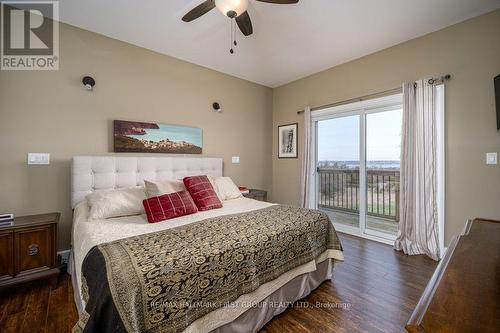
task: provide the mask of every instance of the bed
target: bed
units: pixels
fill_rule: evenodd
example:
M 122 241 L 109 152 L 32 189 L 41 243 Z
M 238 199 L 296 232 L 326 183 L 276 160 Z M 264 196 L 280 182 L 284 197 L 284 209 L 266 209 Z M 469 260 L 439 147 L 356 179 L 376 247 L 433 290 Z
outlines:
M 75 331 L 142 332 L 256 332 L 293 302 L 304 297 L 326 280 L 331 279 L 334 260 L 343 261 L 343 252 L 332 224 L 326 215 L 318 211 L 267 203 L 245 198 L 224 201 L 222 208 L 197 213 L 154 224 L 148 223 L 144 214 L 100 220 L 89 220 L 89 208 L 85 196 L 96 191 L 141 186 L 145 180 L 180 179 L 187 176 L 204 175 L 218 177 L 223 175 L 223 164 L 220 158 L 77 156 L 72 160 L 72 174 L 71 203 L 74 210 L 71 253 L 69 266 L 79 318 Z

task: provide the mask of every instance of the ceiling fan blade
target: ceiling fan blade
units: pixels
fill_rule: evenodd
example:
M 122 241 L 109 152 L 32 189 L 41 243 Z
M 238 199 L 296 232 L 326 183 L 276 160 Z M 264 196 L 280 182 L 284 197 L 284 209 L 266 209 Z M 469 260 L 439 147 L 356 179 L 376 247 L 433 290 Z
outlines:
M 196 19 L 205 14 L 211 10 L 216 7 L 215 2 L 214 0 L 207 0 L 190 11 L 181 19 L 185 22 L 190 22 Z
M 253 28 L 251 20 L 249 15 L 247 11 L 245 11 L 245 12 L 238 16 L 236 19 L 237 24 L 241 31 L 245 36 L 250 36 L 253 32 Z
M 299 0 L 255 0 L 258 1 L 267 3 L 280 4 L 294 4 L 299 2 Z

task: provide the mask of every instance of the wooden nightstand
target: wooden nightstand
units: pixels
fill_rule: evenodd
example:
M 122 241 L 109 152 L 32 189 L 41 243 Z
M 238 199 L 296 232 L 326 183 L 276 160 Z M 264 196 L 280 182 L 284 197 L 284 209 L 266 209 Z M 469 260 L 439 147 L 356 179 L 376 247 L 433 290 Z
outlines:
M 248 193 L 243 194 L 244 197 L 257 200 L 260 201 L 266 201 L 267 203 L 267 191 L 263 190 L 254 189 L 250 189 Z
M 59 274 L 59 269 L 57 265 L 57 224 L 60 218 L 60 213 L 49 213 L 51 214 L 34 215 L 15 218 L 11 226 L 0 227 L 0 288 L 37 279 L 46 278 L 51 278 L 53 287 L 57 284 L 57 278 Z

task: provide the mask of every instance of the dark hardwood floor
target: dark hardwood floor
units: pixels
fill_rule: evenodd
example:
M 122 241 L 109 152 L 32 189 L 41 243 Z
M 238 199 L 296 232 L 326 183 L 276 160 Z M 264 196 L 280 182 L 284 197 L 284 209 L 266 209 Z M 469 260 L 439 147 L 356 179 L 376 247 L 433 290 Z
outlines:
M 69 275 L 65 274 L 60 276 L 59 282 L 56 289 L 51 290 L 50 281 L 38 281 L 22 285 L 16 286 L 6 290 L 2 290 L 0 294 L 0 332 L 26 333 L 47 332 L 70 332 L 78 318 L 76 307 L 73 298 L 73 292 Z
M 429 279 L 437 266 L 436 262 L 424 256 L 407 256 L 399 252 L 394 251 L 391 246 L 343 234 L 339 234 L 344 248 L 345 261 L 335 265 L 332 281 L 327 281 L 312 293 L 266 325 L 262 331 L 266 333 L 289 332 L 360 332 L 379 333 L 406 332 L 404 327 Z
M 423 256 L 407 256 L 395 251 L 389 246 L 347 235 L 340 234 L 345 253 L 345 262 L 337 264 L 334 269 L 333 282 L 327 281 L 311 294 L 291 307 L 264 327 L 262 332 L 272 333 L 279 332 L 367 332 L 374 333 L 405 332 L 404 326 L 417 302 L 420 295 L 436 267 L 437 263 Z M 77 319 L 77 314 L 73 299 L 73 292 L 69 276 L 63 274 L 56 289 L 51 290 L 48 282 L 41 281 L 2 291 L 0 295 L 0 332 L 31 332 L 70 332 Z

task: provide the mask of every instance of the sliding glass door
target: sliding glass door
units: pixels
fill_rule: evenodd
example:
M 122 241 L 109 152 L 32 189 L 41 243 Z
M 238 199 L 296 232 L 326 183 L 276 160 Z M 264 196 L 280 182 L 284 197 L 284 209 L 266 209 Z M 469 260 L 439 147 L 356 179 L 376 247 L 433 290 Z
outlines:
M 396 235 L 397 231 L 397 224 L 399 220 L 399 193 L 400 159 L 401 131 L 402 121 L 402 109 L 383 111 L 366 114 L 366 213 L 367 211 L 365 232 L 369 234 L 377 235 L 378 233 L 391 235 Z
M 317 111 L 313 115 L 313 152 L 316 171 L 316 181 L 314 185 L 315 203 L 317 208 L 326 212 L 340 231 L 388 242 L 395 240 L 399 217 L 399 184 L 402 113 L 402 96 L 400 94 L 372 100 L 359 102 Z
M 360 129 L 360 115 L 343 115 L 333 118 L 317 121 L 317 186 L 317 207 L 329 214 L 332 220 L 350 229 L 359 229 L 360 225 Z

